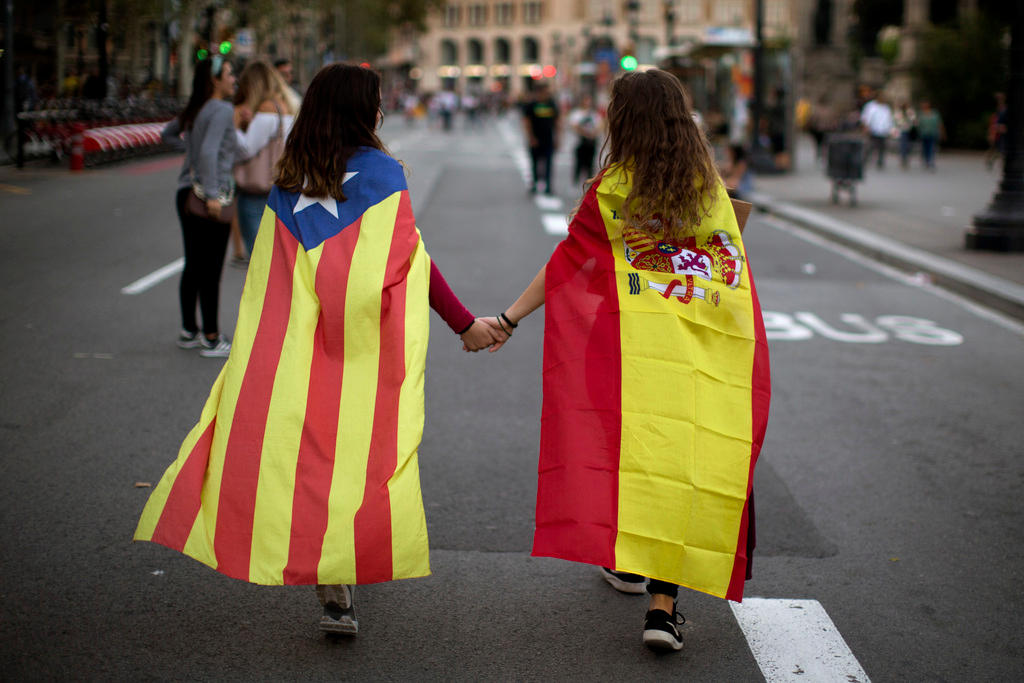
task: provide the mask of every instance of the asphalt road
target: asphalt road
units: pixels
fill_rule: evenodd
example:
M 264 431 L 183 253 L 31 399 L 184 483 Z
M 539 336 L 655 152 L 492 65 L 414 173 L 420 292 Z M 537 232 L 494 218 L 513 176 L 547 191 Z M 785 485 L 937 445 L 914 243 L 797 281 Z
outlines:
M 0 400 L 0 673 L 4 679 L 198 679 L 231 680 L 545 679 L 844 680 L 816 675 L 815 663 L 766 653 L 724 600 L 683 592 L 686 648 L 680 655 L 656 656 L 639 643 L 645 600 L 613 592 L 589 566 L 529 557 L 535 489 L 543 315 L 529 318 L 498 354 L 464 354 L 453 334 L 433 315 L 427 375 L 427 419 L 420 461 L 434 572 L 430 578 L 363 587 L 356 594 L 361 635 L 352 640 L 327 640 L 315 629 L 318 605 L 310 588 L 266 588 L 234 581 L 163 547 L 129 541 L 149 490 L 135 482 L 156 483 L 198 415 L 221 362 L 177 349 L 176 276 L 133 296 L 120 289 L 182 255 L 172 197 L 178 159 L 164 157 L 72 174 L 60 169 L 0 170 L 0 335 L 3 351 Z M 747 593 L 791 607 L 820 604 L 848 658 L 874 681 L 1016 680 L 1022 668 L 1022 534 L 1024 348 L 1022 328 L 814 241 L 784 222 L 755 214 L 744 236 L 771 338 L 773 400 L 768 433 L 756 474 L 758 551 Z M 478 315 L 496 313 L 524 288 L 561 238 L 549 231 L 574 202 L 563 151 L 555 172 L 563 204 L 539 206 L 524 193 L 514 121 L 448 134 L 389 122 L 384 138 L 407 164 L 414 205 L 427 248 L 459 296 Z M 231 330 L 245 272 L 227 267 L 222 288 L 222 327 Z M 816 634 L 797 630 L 789 640 L 817 649 Z M 763 631 L 781 633 L 788 627 L 768 619 Z M 651 397 L 669 396 L 670 389 L 651 386 Z

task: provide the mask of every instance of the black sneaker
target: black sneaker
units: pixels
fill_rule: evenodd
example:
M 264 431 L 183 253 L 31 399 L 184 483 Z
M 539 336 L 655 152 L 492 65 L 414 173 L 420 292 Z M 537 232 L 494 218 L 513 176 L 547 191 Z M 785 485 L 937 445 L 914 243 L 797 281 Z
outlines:
M 601 575 L 612 587 L 621 592 L 629 594 L 644 594 L 647 580 L 644 576 L 623 572 L 618 572 L 605 567 L 600 567 Z
M 336 585 L 334 586 L 318 586 L 317 591 L 323 605 L 323 615 L 318 625 L 319 629 L 327 634 L 354 635 L 358 634 L 358 622 L 355 618 L 354 611 L 352 586 L 344 585 Z
M 643 641 L 646 646 L 654 650 L 671 651 L 681 650 L 683 646 L 683 640 L 678 628 L 685 623 L 685 618 L 673 607 L 673 615 L 659 609 L 651 610 L 646 613 L 643 634 Z

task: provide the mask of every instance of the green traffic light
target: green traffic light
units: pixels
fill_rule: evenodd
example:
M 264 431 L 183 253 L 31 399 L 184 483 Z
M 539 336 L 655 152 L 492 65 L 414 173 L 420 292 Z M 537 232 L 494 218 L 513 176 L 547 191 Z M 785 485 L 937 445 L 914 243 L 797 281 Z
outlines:
M 226 55 L 232 50 L 232 45 L 230 41 L 222 41 L 219 46 L 219 51 L 221 55 Z
M 620 61 L 620 67 L 624 70 L 629 71 L 636 70 L 638 66 L 638 61 L 636 57 L 632 55 L 627 54 L 622 57 Z
M 201 61 L 205 59 L 209 56 L 209 52 L 203 48 L 201 48 L 196 52 L 197 60 Z

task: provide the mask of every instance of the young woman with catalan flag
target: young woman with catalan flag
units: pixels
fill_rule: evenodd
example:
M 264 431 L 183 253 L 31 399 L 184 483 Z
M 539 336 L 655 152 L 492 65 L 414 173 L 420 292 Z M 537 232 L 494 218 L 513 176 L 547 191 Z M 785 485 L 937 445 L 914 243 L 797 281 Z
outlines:
M 428 305 L 438 311 L 469 351 L 477 351 L 508 337 L 473 317 L 456 298 L 426 252 L 415 223 L 402 165 L 387 154 L 375 131 L 380 111 L 380 78 L 373 70 L 335 63 L 323 68 L 311 82 L 286 144 L 253 248 L 231 353 L 210 394 L 200 418 L 145 506 L 134 538 L 172 547 L 231 577 L 266 585 L 315 584 L 325 610 L 319 628 L 328 633 L 356 634 L 358 626 L 352 607 L 352 585 L 429 575 L 427 535 L 416 460 L 424 421 L 424 370 L 428 331 Z
M 546 303 L 543 373 L 543 401 L 534 554 L 594 564 L 611 585 L 626 593 L 650 593 L 642 641 L 654 649 L 680 650 L 683 644 L 676 602 L 679 585 L 736 601 L 741 600 L 754 546 L 753 471 L 765 433 L 770 395 L 768 351 L 759 305 L 736 218 L 705 137 L 695 123 L 682 86 L 674 76 L 659 70 L 627 73 L 614 82 L 608 112 L 609 135 L 600 173 L 592 180 L 572 218 L 568 235 L 515 304 L 486 322 L 509 335 L 524 317 Z

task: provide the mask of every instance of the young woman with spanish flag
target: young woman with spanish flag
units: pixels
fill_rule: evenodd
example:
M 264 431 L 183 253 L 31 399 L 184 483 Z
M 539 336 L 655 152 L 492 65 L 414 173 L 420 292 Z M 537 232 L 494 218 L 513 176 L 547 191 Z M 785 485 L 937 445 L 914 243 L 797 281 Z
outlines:
M 380 77 L 369 68 L 332 63 L 314 77 L 287 141 L 255 242 L 240 306 L 233 347 L 198 421 L 145 506 L 134 538 L 169 546 L 234 578 L 265 585 L 317 585 L 324 612 L 319 627 L 327 633 L 356 634 L 358 627 L 352 607 L 352 585 L 429 575 L 427 535 L 416 461 L 424 421 L 424 370 L 428 331 L 428 305 L 438 311 L 470 352 L 508 338 L 472 316 L 453 294 L 425 250 L 415 223 L 402 165 L 387 154 L 375 131 L 380 109 Z
M 516 302 L 487 323 L 509 335 L 524 317 L 546 303 L 543 372 L 543 401 L 534 554 L 598 565 L 606 581 L 622 592 L 651 594 L 642 641 L 653 649 L 682 649 L 676 601 L 680 585 L 732 600 L 741 601 L 754 543 L 753 471 L 766 428 L 770 391 L 768 351 L 759 305 L 736 218 L 705 137 L 695 123 L 682 86 L 674 76 L 659 70 L 627 73 L 613 83 L 608 113 L 609 136 L 600 173 L 592 180 L 572 218 L 567 237 Z

